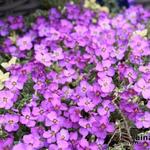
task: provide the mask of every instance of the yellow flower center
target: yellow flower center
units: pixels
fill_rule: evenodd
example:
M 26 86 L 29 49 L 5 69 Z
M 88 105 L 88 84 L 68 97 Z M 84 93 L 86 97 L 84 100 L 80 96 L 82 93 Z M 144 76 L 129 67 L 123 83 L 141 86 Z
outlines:
M 14 86 L 17 84 L 14 80 L 12 83 L 13 87 Z
M 8 122 L 11 126 L 14 122 L 13 120 L 9 120 Z
M 55 124 L 59 121 L 57 119 L 53 119 L 53 123 Z
M 27 119 L 30 119 L 30 116 L 28 115 L 27 114 L 25 118 Z

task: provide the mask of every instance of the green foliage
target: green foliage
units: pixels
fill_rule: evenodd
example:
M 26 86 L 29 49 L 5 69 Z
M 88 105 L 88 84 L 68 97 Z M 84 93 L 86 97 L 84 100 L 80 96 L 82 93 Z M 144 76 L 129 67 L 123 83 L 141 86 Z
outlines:
M 90 73 L 88 72 L 96 66 L 93 64 L 87 64 L 87 65 L 84 69 L 84 73 Z
M 118 144 L 120 145 L 116 145 L 113 147 L 109 147 L 108 150 L 128 150 L 125 148 L 125 144 L 123 143 Z
M 147 36 L 149 40 L 150 38 L 150 20 L 149 23 L 147 25 L 148 31 Z
M 111 13 L 114 14 L 120 11 L 120 7 L 117 0 L 103 0 L 104 2 L 104 6 L 108 7 L 109 8 Z
M 78 4 L 84 1 L 85 0 L 41 0 L 41 3 L 43 7 L 48 9 L 52 7 L 55 7 L 60 9 L 64 8 L 65 4 L 69 2 L 74 2 L 72 3 Z
M 30 27 L 31 26 L 34 21 L 35 23 L 36 18 L 39 16 L 46 16 L 44 17 L 48 16 L 48 11 L 46 10 L 37 9 L 35 12 L 27 16 L 25 16 L 25 23 L 27 27 Z
M 8 135 L 6 131 L 4 131 L 1 127 L 0 130 L 0 139 L 5 139 Z
M 26 84 L 25 84 L 23 89 L 20 95 L 19 99 L 15 104 L 15 108 L 19 109 L 19 110 L 23 108 L 25 104 L 29 103 L 32 97 L 33 92 L 34 94 L 34 89 L 33 88 L 34 82 L 30 79 L 29 79 Z
M 17 144 L 17 143 L 22 137 L 28 133 L 30 133 L 30 129 L 27 127 L 23 125 L 20 125 L 19 130 L 18 128 L 17 132 L 14 133 L 14 136 L 15 140 L 14 138 L 15 144 Z

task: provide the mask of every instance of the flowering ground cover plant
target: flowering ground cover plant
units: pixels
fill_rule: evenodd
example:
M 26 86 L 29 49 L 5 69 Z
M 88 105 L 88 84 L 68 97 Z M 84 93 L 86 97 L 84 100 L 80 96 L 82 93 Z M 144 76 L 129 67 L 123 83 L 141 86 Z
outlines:
M 140 6 L 133 6 L 114 16 L 105 11 L 96 11 L 73 4 L 67 4 L 65 8 L 62 12 L 52 8 L 46 17 L 42 16 L 37 17 L 35 21 L 31 23 L 30 27 L 26 26 L 23 17 L 8 17 L 6 21 L 0 20 L 0 64 L 0 128 L 0 150 L 98 150 L 129 150 L 133 149 L 138 150 L 145 150 L 150 148 L 150 141 L 134 141 L 134 137 L 143 134 L 149 135 L 150 121 L 150 47 L 148 23 L 150 15 L 149 11 L 145 10 Z

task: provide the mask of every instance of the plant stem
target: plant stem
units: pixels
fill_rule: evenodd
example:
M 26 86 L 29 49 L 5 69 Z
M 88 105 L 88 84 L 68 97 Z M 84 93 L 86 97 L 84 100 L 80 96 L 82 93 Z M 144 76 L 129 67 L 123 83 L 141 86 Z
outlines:
M 120 109 L 118 105 L 117 105 L 115 101 L 118 97 L 116 98 L 112 100 L 114 101 L 112 101 L 114 105 L 119 112 L 123 120 L 125 125 L 125 129 L 126 129 L 130 142 L 131 146 L 131 150 L 133 150 L 133 141 L 132 137 L 130 133 L 130 128 L 128 124 L 127 119 Z

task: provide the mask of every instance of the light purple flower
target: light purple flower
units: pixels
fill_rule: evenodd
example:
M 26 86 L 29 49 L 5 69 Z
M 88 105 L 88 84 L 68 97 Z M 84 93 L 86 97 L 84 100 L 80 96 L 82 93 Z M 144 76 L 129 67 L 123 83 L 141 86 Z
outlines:
M 32 113 L 35 118 L 40 122 L 44 121 L 45 117 L 45 110 L 41 107 L 33 107 Z
M 32 44 L 32 40 L 30 36 L 26 36 L 18 38 L 17 43 L 17 45 L 21 51 L 30 50 L 31 50 L 31 49 L 33 45 Z
M 115 109 L 115 108 L 112 104 L 110 100 L 104 100 L 102 104 L 103 105 L 98 108 L 98 112 L 101 116 L 106 115 L 110 116 L 110 113 L 114 111 Z
M 57 126 L 59 127 L 62 126 L 64 119 L 63 117 L 58 116 L 56 112 L 54 111 L 50 111 L 52 112 L 48 113 L 46 118 L 45 125 L 48 126 L 54 126 L 52 125 Z
M 84 95 L 88 92 L 92 90 L 92 89 L 91 85 L 85 80 L 83 80 L 80 82 L 80 86 L 78 87 L 77 88 L 78 91 L 80 95 Z
M 0 108 L 10 109 L 13 105 L 13 101 L 14 95 L 11 91 L 6 90 L 2 90 L 1 92 L 0 90 Z
M 134 144 L 134 150 L 142 150 L 149 149 L 150 148 L 150 144 L 149 141 L 135 141 L 138 143 Z M 147 135 L 146 134 L 146 136 L 147 136 Z
M 148 83 L 142 78 L 140 79 L 139 79 L 135 85 L 134 90 L 142 94 L 142 96 L 146 99 L 150 98 L 150 83 Z
M 48 143 L 53 143 L 57 141 L 56 138 L 57 132 L 58 132 L 60 128 L 56 126 L 52 126 L 51 129 L 51 130 L 46 131 L 43 133 L 43 137 L 46 138 Z
M 41 144 L 40 137 L 39 136 L 35 136 L 32 134 L 27 134 L 29 135 L 24 135 L 23 137 L 23 141 L 27 150 L 29 149 L 33 150 L 31 149 L 35 150 L 41 148 Z
M 35 57 L 36 60 L 41 63 L 48 67 L 50 67 L 52 63 L 51 56 L 50 58 L 50 53 L 49 53 L 42 51 L 38 51 L 40 52 L 36 52 Z
M 67 141 L 69 140 L 69 134 L 68 130 L 64 129 L 61 129 L 60 132 L 58 132 L 56 137 L 57 139 L 58 148 L 60 148 L 64 149 L 68 147 L 69 146 Z
M 107 132 L 110 133 L 114 131 L 115 129 L 113 123 L 110 123 L 107 116 L 103 116 L 101 117 L 97 117 L 95 122 L 93 122 L 93 124 L 92 129 L 96 136 L 101 138 L 104 139 L 105 139 L 106 135 L 107 137 Z
M 50 55 L 51 57 L 52 62 L 53 61 L 62 60 L 64 57 L 63 53 L 62 48 L 58 48 L 52 51 L 54 52 Z
M 108 93 L 112 92 L 115 87 L 113 83 L 112 82 L 112 78 L 110 77 L 105 76 L 105 77 L 100 78 L 98 81 L 98 82 L 101 87 L 102 92 L 107 93 Z
M 17 76 L 12 76 L 9 78 L 10 79 L 5 82 L 5 87 L 6 87 L 11 90 L 17 90 L 18 89 L 19 90 L 23 89 L 24 82 L 22 82 L 20 78 Z
M 21 112 L 22 112 L 22 116 L 20 116 L 20 122 L 25 125 L 29 127 L 34 127 L 36 123 L 35 120 L 35 119 L 31 113 L 31 111 L 29 107 L 24 107 L 26 108 L 23 108 Z
M 20 142 L 20 143 L 17 144 L 13 146 L 12 150 L 25 150 L 25 144 L 24 144 Z
M 135 123 L 137 128 L 143 128 L 141 127 L 148 128 L 150 127 L 150 113 L 148 112 L 143 113 L 145 114 L 140 114 L 136 116 L 136 122 Z
M 132 69 L 134 68 L 127 68 L 124 73 L 124 75 L 129 81 L 131 83 L 135 81 L 137 77 L 137 73 Z
M 19 117 L 16 115 L 6 114 L 4 117 L 5 121 L 4 119 L 4 126 L 5 130 L 9 132 L 13 131 L 17 131 L 19 127 L 18 123 L 19 121 Z
M 80 113 L 80 108 L 79 108 L 75 106 L 73 108 L 72 106 L 69 110 L 70 118 L 72 122 L 78 122 L 81 116 Z
M 110 54 L 111 51 L 112 53 L 113 47 L 102 44 L 100 44 L 99 48 L 97 48 L 95 52 L 96 56 L 100 56 L 104 59 L 105 59 L 109 58 Z
M 9 149 L 7 150 L 11 149 L 14 141 L 14 139 L 12 135 L 5 138 L 6 139 L 1 138 L 0 141 L 0 150 L 6 150 Z
M 53 41 L 59 40 L 60 36 L 60 32 L 55 29 L 56 28 L 51 27 L 49 32 L 50 34 L 49 38 L 52 42 Z
M 113 68 L 112 66 L 111 68 L 112 62 L 109 60 L 103 60 L 102 63 L 98 63 L 96 67 L 96 70 L 99 71 L 98 75 L 99 77 L 108 75 L 109 76 L 113 76 L 115 72 Z
M 81 106 L 79 107 L 83 109 L 87 112 L 91 110 L 93 110 L 94 106 L 93 102 L 92 101 L 92 100 L 87 97 L 82 97 L 84 98 L 80 98 L 78 104 L 78 106 Z

